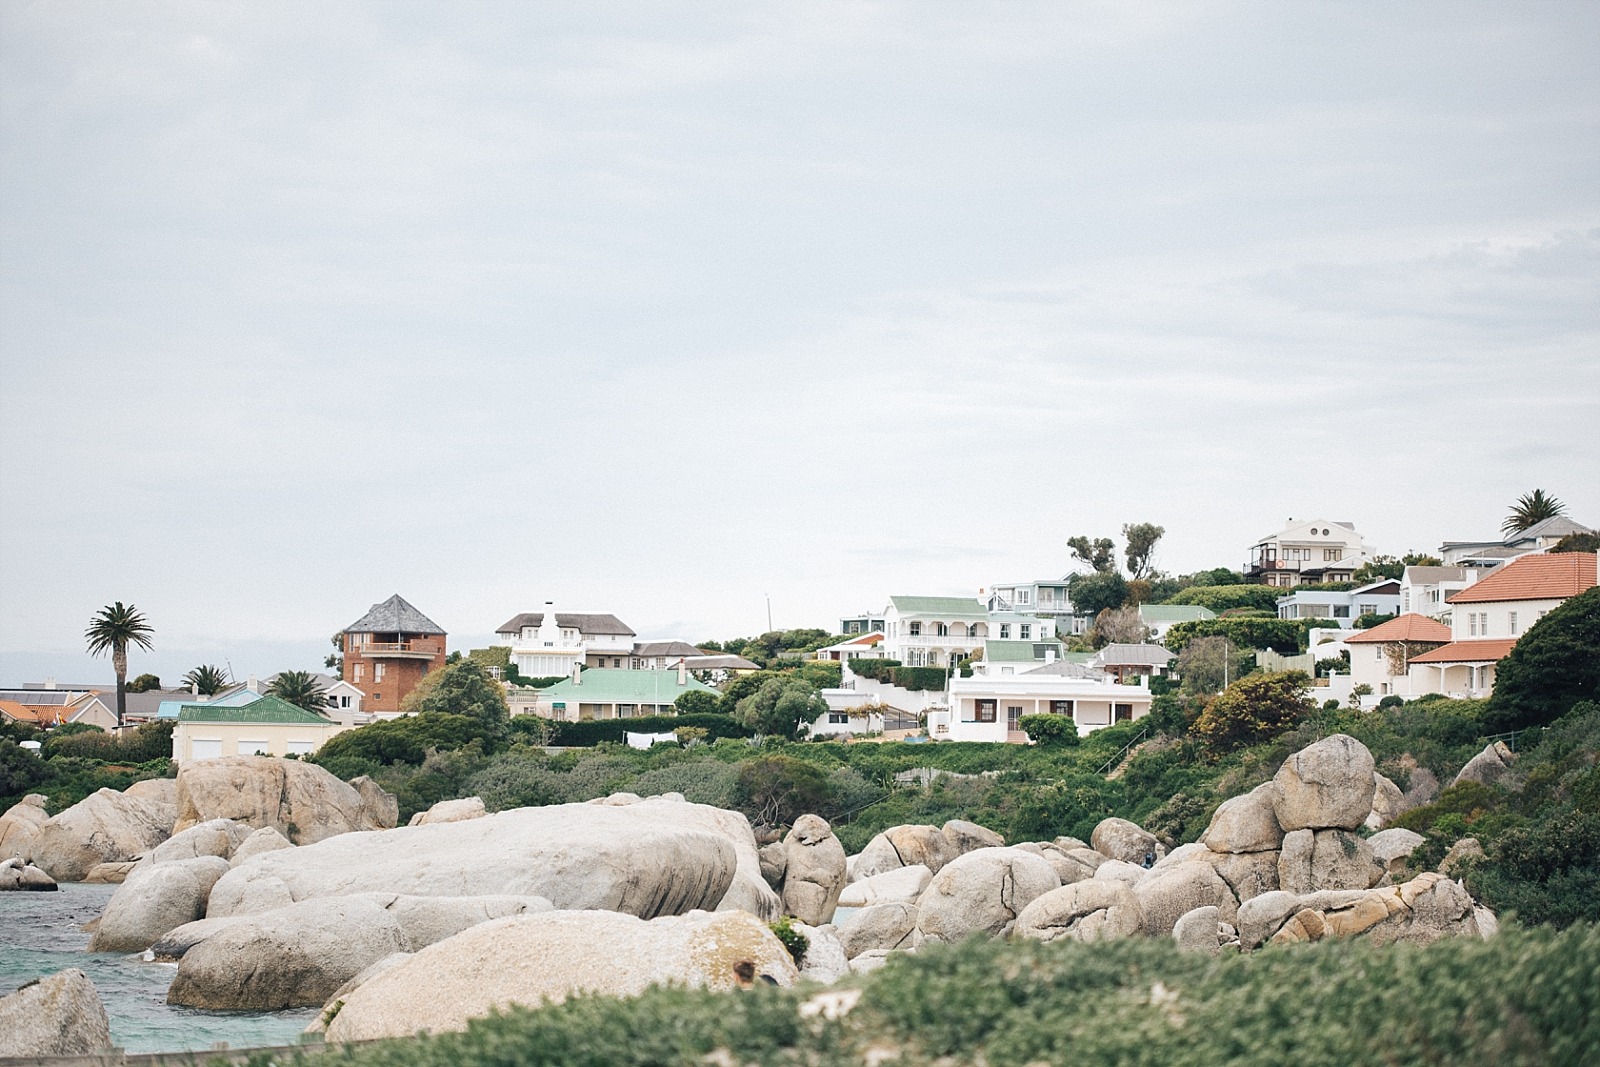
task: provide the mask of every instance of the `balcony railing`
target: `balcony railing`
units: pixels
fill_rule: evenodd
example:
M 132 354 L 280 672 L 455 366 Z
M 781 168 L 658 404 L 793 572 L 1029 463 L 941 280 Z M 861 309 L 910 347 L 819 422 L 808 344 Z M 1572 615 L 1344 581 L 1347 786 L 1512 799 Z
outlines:
M 352 649 L 353 654 L 374 658 L 431 659 L 438 655 L 437 650 L 407 642 L 371 642 Z

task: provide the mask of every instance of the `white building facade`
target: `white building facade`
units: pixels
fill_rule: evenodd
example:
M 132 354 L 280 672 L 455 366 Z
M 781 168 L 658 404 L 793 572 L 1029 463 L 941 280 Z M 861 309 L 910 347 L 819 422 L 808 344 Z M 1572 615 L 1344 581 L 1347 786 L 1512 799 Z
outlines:
M 532 678 L 570 676 L 575 665 L 619 669 L 628 669 L 636 638 L 636 633 L 612 615 L 597 613 L 557 613 L 552 602 L 546 602 L 543 612 L 518 614 L 497 629 L 497 638 L 510 648 L 511 661 L 522 676 Z
M 1261 539 L 1251 548 L 1244 575 L 1249 580 L 1286 588 L 1298 585 L 1349 580 L 1357 568 L 1369 561 L 1374 553 L 1349 521 L 1299 520 L 1290 519 L 1284 529 Z
M 1021 717 L 1037 714 L 1054 714 L 1072 719 L 1080 737 L 1119 722 L 1141 719 L 1149 713 L 1153 698 L 1147 684 L 1123 685 L 1111 681 L 1068 676 L 1043 669 L 1018 675 L 1000 676 L 977 674 L 970 678 L 951 678 L 946 708 L 928 711 L 929 737 L 936 740 L 1026 743 L 1028 739 L 1020 724 Z

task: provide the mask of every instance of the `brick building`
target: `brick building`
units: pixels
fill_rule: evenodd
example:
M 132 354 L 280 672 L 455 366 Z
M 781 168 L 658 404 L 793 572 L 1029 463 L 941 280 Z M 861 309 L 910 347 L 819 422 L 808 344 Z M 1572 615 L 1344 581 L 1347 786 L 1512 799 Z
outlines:
M 390 718 L 399 712 L 401 703 L 429 671 L 444 666 L 446 658 L 446 632 L 397 594 L 372 607 L 367 614 L 344 630 L 344 657 L 342 678 L 366 694 L 361 710 Z

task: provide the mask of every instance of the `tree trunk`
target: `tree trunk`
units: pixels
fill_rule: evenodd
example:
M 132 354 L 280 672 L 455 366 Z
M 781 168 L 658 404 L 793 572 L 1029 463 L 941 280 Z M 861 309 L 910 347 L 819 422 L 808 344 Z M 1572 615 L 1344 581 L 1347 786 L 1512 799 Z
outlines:
M 116 676 L 117 688 L 116 724 L 118 731 L 123 728 L 125 717 L 125 706 L 127 659 L 127 650 L 125 644 L 119 643 L 113 647 L 112 661 Z

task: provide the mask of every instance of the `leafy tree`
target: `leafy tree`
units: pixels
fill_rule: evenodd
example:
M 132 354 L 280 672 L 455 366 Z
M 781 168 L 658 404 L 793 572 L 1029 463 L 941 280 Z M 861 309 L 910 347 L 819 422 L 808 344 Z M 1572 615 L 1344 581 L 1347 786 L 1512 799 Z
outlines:
M 1213 753 L 1222 753 L 1246 746 L 1263 743 L 1293 728 L 1314 712 L 1315 708 L 1306 695 L 1310 679 L 1303 672 L 1292 671 L 1280 673 L 1261 673 L 1245 677 L 1232 684 L 1209 703 L 1190 730 Z
M 1116 569 L 1114 542 L 1108 538 L 1091 539 L 1083 534 L 1068 538 L 1067 544 L 1072 550 L 1072 557 L 1090 567 L 1094 573 L 1114 573 Z
M 184 675 L 183 682 L 199 694 L 207 696 L 215 695 L 229 684 L 226 668 L 213 665 L 200 665 Z
M 1035 714 L 1024 716 L 1019 720 L 1019 724 L 1031 740 L 1042 746 L 1049 747 L 1076 746 L 1081 740 L 1075 724 L 1069 716 L 1050 714 Z
M 719 710 L 719 699 L 717 695 L 703 690 L 692 690 L 684 693 L 676 698 L 673 705 L 676 712 L 681 715 L 696 714 L 716 714 Z
M 1243 665 L 1246 661 L 1246 654 L 1236 647 L 1228 637 L 1221 635 L 1199 637 L 1188 643 L 1179 653 L 1176 660 L 1176 669 L 1181 679 L 1182 691 L 1191 694 L 1206 694 L 1219 692 L 1243 673 Z
M 140 693 L 161 689 L 161 681 L 159 676 L 149 673 L 142 673 L 127 684 L 127 692 Z
M 827 712 L 827 703 L 815 688 L 801 680 L 770 678 L 755 692 L 741 699 L 734 708 L 733 716 L 738 722 L 760 734 L 792 738 L 802 722 L 811 722 Z
M 325 715 L 329 707 L 329 700 L 318 679 L 309 672 L 296 670 L 279 673 L 267 687 L 264 694 L 276 697 L 307 711 Z
M 1074 574 L 1067 579 L 1069 598 L 1076 613 L 1098 617 L 1101 612 L 1120 607 L 1127 601 L 1128 584 L 1124 578 L 1113 569 L 1086 574 Z
M 1168 599 L 1165 603 L 1203 606 L 1218 614 L 1233 608 L 1257 608 L 1276 614 L 1277 599 L 1285 594 L 1283 590 L 1276 587 L 1253 584 L 1235 583 L 1209 586 L 1197 585 L 1186 589 Z
M 1156 545 L 1164 534 L 1164 528 L 1151 523 L 1124 524 L 1122 531 L 1126 542 L 1124 551 L 1129 575 L 1136 580 L 1146 579 L 1153 574 L 1153 558 Z
M 463 659 L 429 674 L 407 697 L 402 706 L 403 711 L 419 714 L 432 712 L 475 717 L 483 722 L 492 737 L 503 734 L 509 719 L 509 709 L 503 687 L 493 679 L 483 665 L 471 659 Z
M 1401 579 L 1407 566 L 1438 566 L 1442 561 L 1437 557 L 1411 551 L 1398 558 L 1381 554 L 1355 570 L 1352 576 L 1356 585 L 1362 585 L 1382 579 Z
M 342 676 L 343 656 L 346 635 L 342 630 L 331 636 L 331 642 L 336 652 L 325 657 L 324 667 L 332 672 L 337 676 Z
M 125 718 L 127 683 L 126 685 L 128 645 L 135 644 L 148 651 L 152 647 L 153 629 L 134 605 L 124 605 L 119 601 L 103 608 L 93 617 L 85 635 L 89 653 L 96 656 L 110 653 L 117 683 L 116 721 L 119 728 L 123 725 Z
M 432 712 L 387 720 L 382 720 L 340 733 L 326 741 L 313 757 L 313 762 L 330 767 L 339 761 L 367 761 L 378 764 L 407 764 L 420 767 L 430 749 L 444 751 L 462 749 L 476 741 L 482 747 L 487 740 L 483 721 L 477 717 Z
M 1549 551 L 1553 553 L 1583 552 L 1588 553 L 1595 553 L 1600 552 L 1600 535 L 1589 533 L 1572 533 L 1563 537 Z
M 741 701 L 760 690 L 768 681 L 782 677 L 778 672 L 768 671 L 758 671 L 732 678 L 722 686 L 719 711 L 724 715 L 734 716 L 738 705 Z M 875 661 L 860 661 L 869 664 Z
M 1137 607 L 1124 606 L 1102 611 L 1097 617 L 1093 627 L 1095 643 L 1099 646 L 1111 643 L 1142 643 L 1149 635 L 1149 628 L 1142 622 Z
M 736 791 L 738 807 L 757 825 L 772 827 L 791 825 L 802 814 L 819 813 L 829 806 L 829 784 L 827 774 L 816 764 L 782 755 L 770 755 L 745 763 L 741 767 Z
M 1507 517 L 1502 524 L 1502 531 L 1507 534 L 1515 534 L 1547 519 L 1563 514 L 1566 506 L 1554 497 L 1548 495 L 1541 489 L 1537 488 L 1516 501 Z
M 1165 642 L 1169 649 L 1181 653 L 1196 637 L 1223 636 L 1228 638 L 1237 646 L 1248 649 L 1270 649 L 1284 655 L 1297 655 L 1305 629 L 1293 621 L 1274 618 L 1219 618 L 1178 623 L 1168 629 Z
M 1488 719 L 1494 732 L 1538 726 L 1553 722 L 1579 702 L 1600 700 L 1600 586 L 1568 600 L 1535 623 L 1498 664 Z
M 1386 613 L 1368 612 L 1354 619 L 1353 628 L 1358 629 L 1370 629 L 1392 620 L 1397 617 L 1392 613 Z

